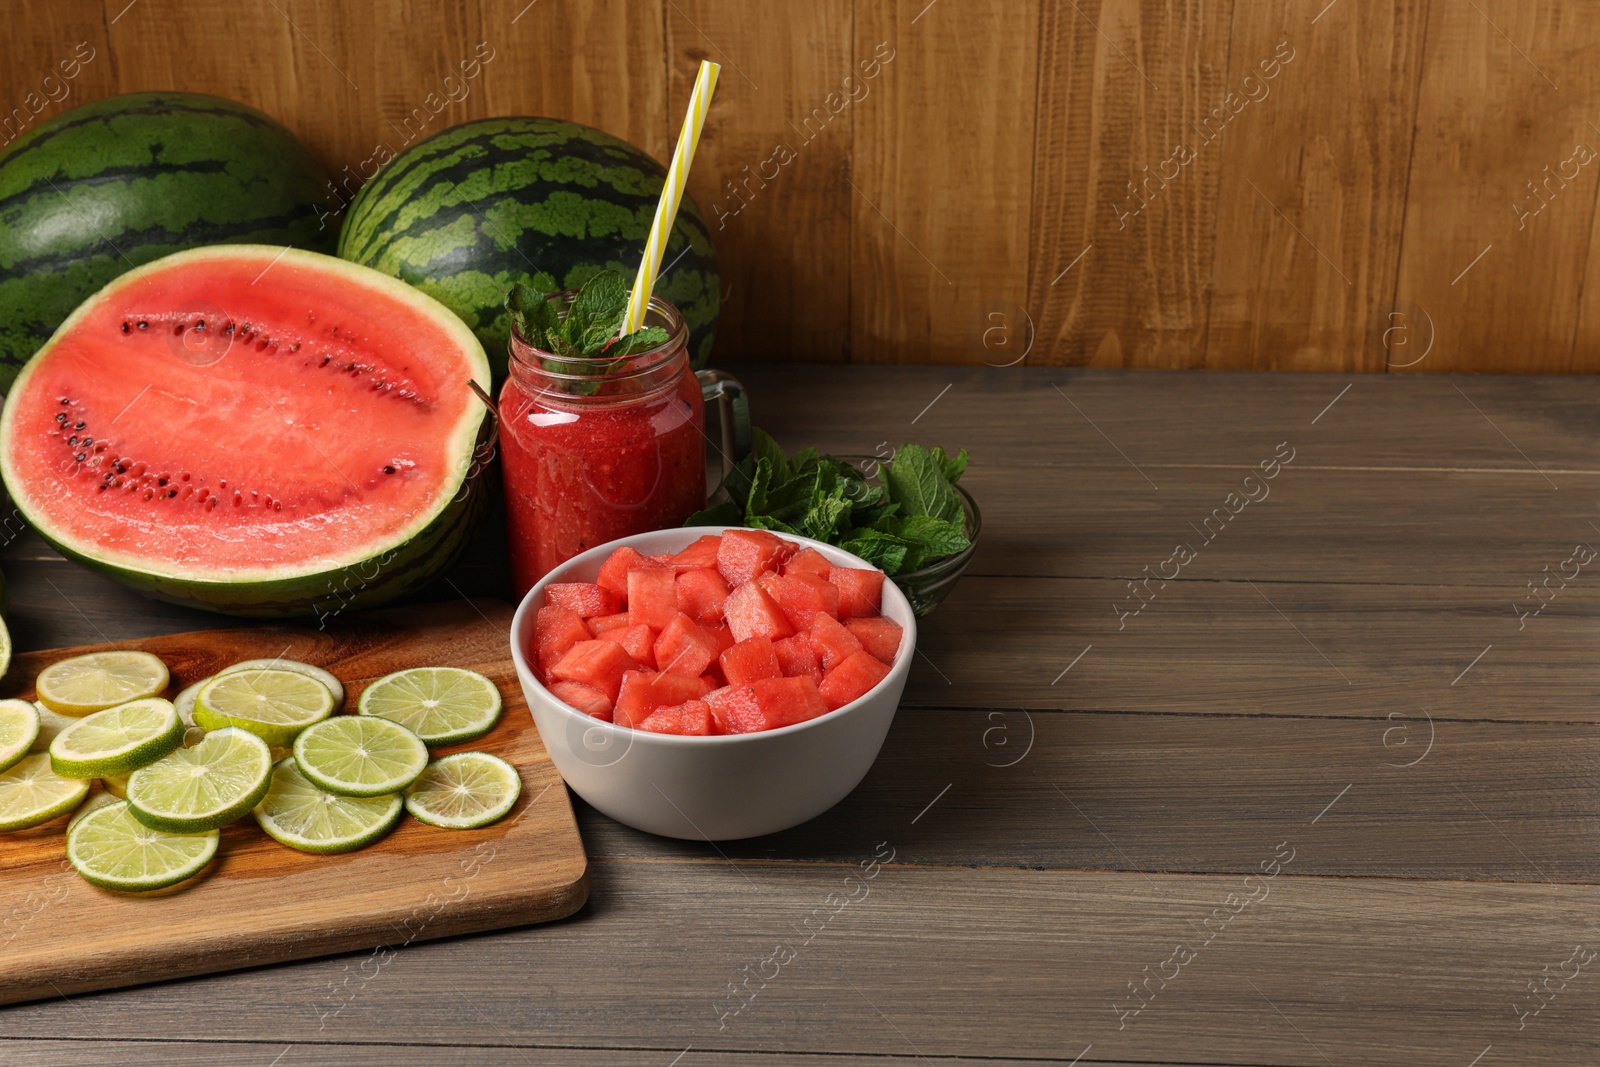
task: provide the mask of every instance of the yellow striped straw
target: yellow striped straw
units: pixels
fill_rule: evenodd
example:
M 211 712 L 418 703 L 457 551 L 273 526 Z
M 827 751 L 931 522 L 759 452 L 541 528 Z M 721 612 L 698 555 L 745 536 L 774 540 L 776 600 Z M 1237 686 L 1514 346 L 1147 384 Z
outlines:
M 624 336 L 641 329 L 649 300 L 685 187 L 720 69 L 717 63 L 702 61 L 689 102 L 686 115 L 668 172 L 620 332 Z

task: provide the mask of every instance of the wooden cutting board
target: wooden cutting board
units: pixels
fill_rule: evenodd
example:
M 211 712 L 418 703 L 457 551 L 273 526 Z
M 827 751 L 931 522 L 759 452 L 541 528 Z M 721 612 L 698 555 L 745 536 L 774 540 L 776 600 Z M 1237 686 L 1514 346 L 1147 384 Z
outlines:
M 68 656 L 115 647 L 144 649 L 162 657 L 173 674 L 173 691 L 242 659 L 282 656 L 322 666 L 344 681 L 351 709 L 365 685 L 396 669 L 447 664 L 478 670 L 498 683 L 506 705 L 501 721 L 487 737 L 444 751 L 477 748 L 506 757 L 522 774 L 523 794 L 508 817 L 486 829 L 457 831 L 429 827 L 405 816 L 392 834 L 367 849 L 330 858 L 303 854 L 272 841 L 248 818 L 223 830 L 218 859 L 198 880 L 160 895 L 136 897 L 100 890 L 83 881 L 65 862 L 66 818 L 26 832 L 0 836 L 0 1004 L 383 946 L 395 949 L 414 941 L 552 920 L 571 915 L 588 899 L 587 861 L 564 784 L 541 743 L 517 681 L 507 645 L 512 609 L 501 601 L 464 601 L 373 612 L 330 622 L 326 630 L 269 624 L 22 654 L 0 684 L 0 695 L 32 697 L 32 680 L 46 665 Z

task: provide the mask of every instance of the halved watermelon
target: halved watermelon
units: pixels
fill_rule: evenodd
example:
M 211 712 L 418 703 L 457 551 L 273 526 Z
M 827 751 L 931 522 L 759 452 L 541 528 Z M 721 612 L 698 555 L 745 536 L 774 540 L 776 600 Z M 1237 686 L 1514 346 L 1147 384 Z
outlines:
M 493 416 L 470 386 L 490 383 L 486 356 L 472 332 L 439 303 L 391 277 L 332 257 L 274 246 L 222 245 L 181 252 L 129 271 L 80 306 L 20 371 L 0 417 L 0 474 L 23 517 L 64 554 L 159 598 L 236 614 L 268 617 L 331 612 L 388 601 L 422 585 L 453 562 L 488 508 L 480 477 Z

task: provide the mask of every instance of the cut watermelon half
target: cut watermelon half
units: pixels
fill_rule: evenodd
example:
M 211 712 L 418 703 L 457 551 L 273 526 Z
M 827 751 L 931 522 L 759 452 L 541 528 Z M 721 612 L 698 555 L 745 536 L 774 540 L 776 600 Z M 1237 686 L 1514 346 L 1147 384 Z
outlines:
M 492 446 L 492 413 L 471 387 L 489 385 L 489 365 L 477 338 L 445 306 L 387 275 L 328 256 L 278 246 L 211 246 L 168 256 L 124 274 L 79 307 L 20 372 L 0 417 L 0 474 L 25 519 L 64 554 L 159 598 L 241 615 L 282 616 L 327 612 L 382 603 L 417 588 L 454 562 L 488 507 L 479 474 Z

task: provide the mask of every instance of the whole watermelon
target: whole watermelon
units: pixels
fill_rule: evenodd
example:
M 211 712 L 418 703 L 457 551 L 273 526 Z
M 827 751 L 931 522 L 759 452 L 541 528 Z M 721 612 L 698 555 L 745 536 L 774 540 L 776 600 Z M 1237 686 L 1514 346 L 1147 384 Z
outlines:
M 0 158 L 0 391 L 8 389 L 18 370 L 76 306 L 115 277 L 136 266 L 183 249 L 222 243 L 284 244 L 332 253 L 338 232 L 328 217 L 338 210 L 329 175 L 311 152 L 284 127 L 252 108 L 215 97 L 184 93 L 161 92 L 120 95 L 85 104 L 46 121 L 15 140 Z
M 577 287 L 601 269 L 612 268 L 632 278 L 637 270 L 665 177 L 665 168 L 641 150 L 610 134 L 576 123 L 547 118 L 510 117 L 473 121 L 446 130 L 396 155 L 356 196 L 343 223 L 339 255 L 401 278 L 450 307 L 478 334 L 499 380 L 505 369 L 509 326 L 502 300 L 514 282 L 545 270 L 564 287 Z M 704 365 L 712 346 L 720 299 L 715 252 L 703 215 L 686 196 L 677 215 L 654 292 L 679 308 L 691 329 L 690 350 L 696 366 Z

